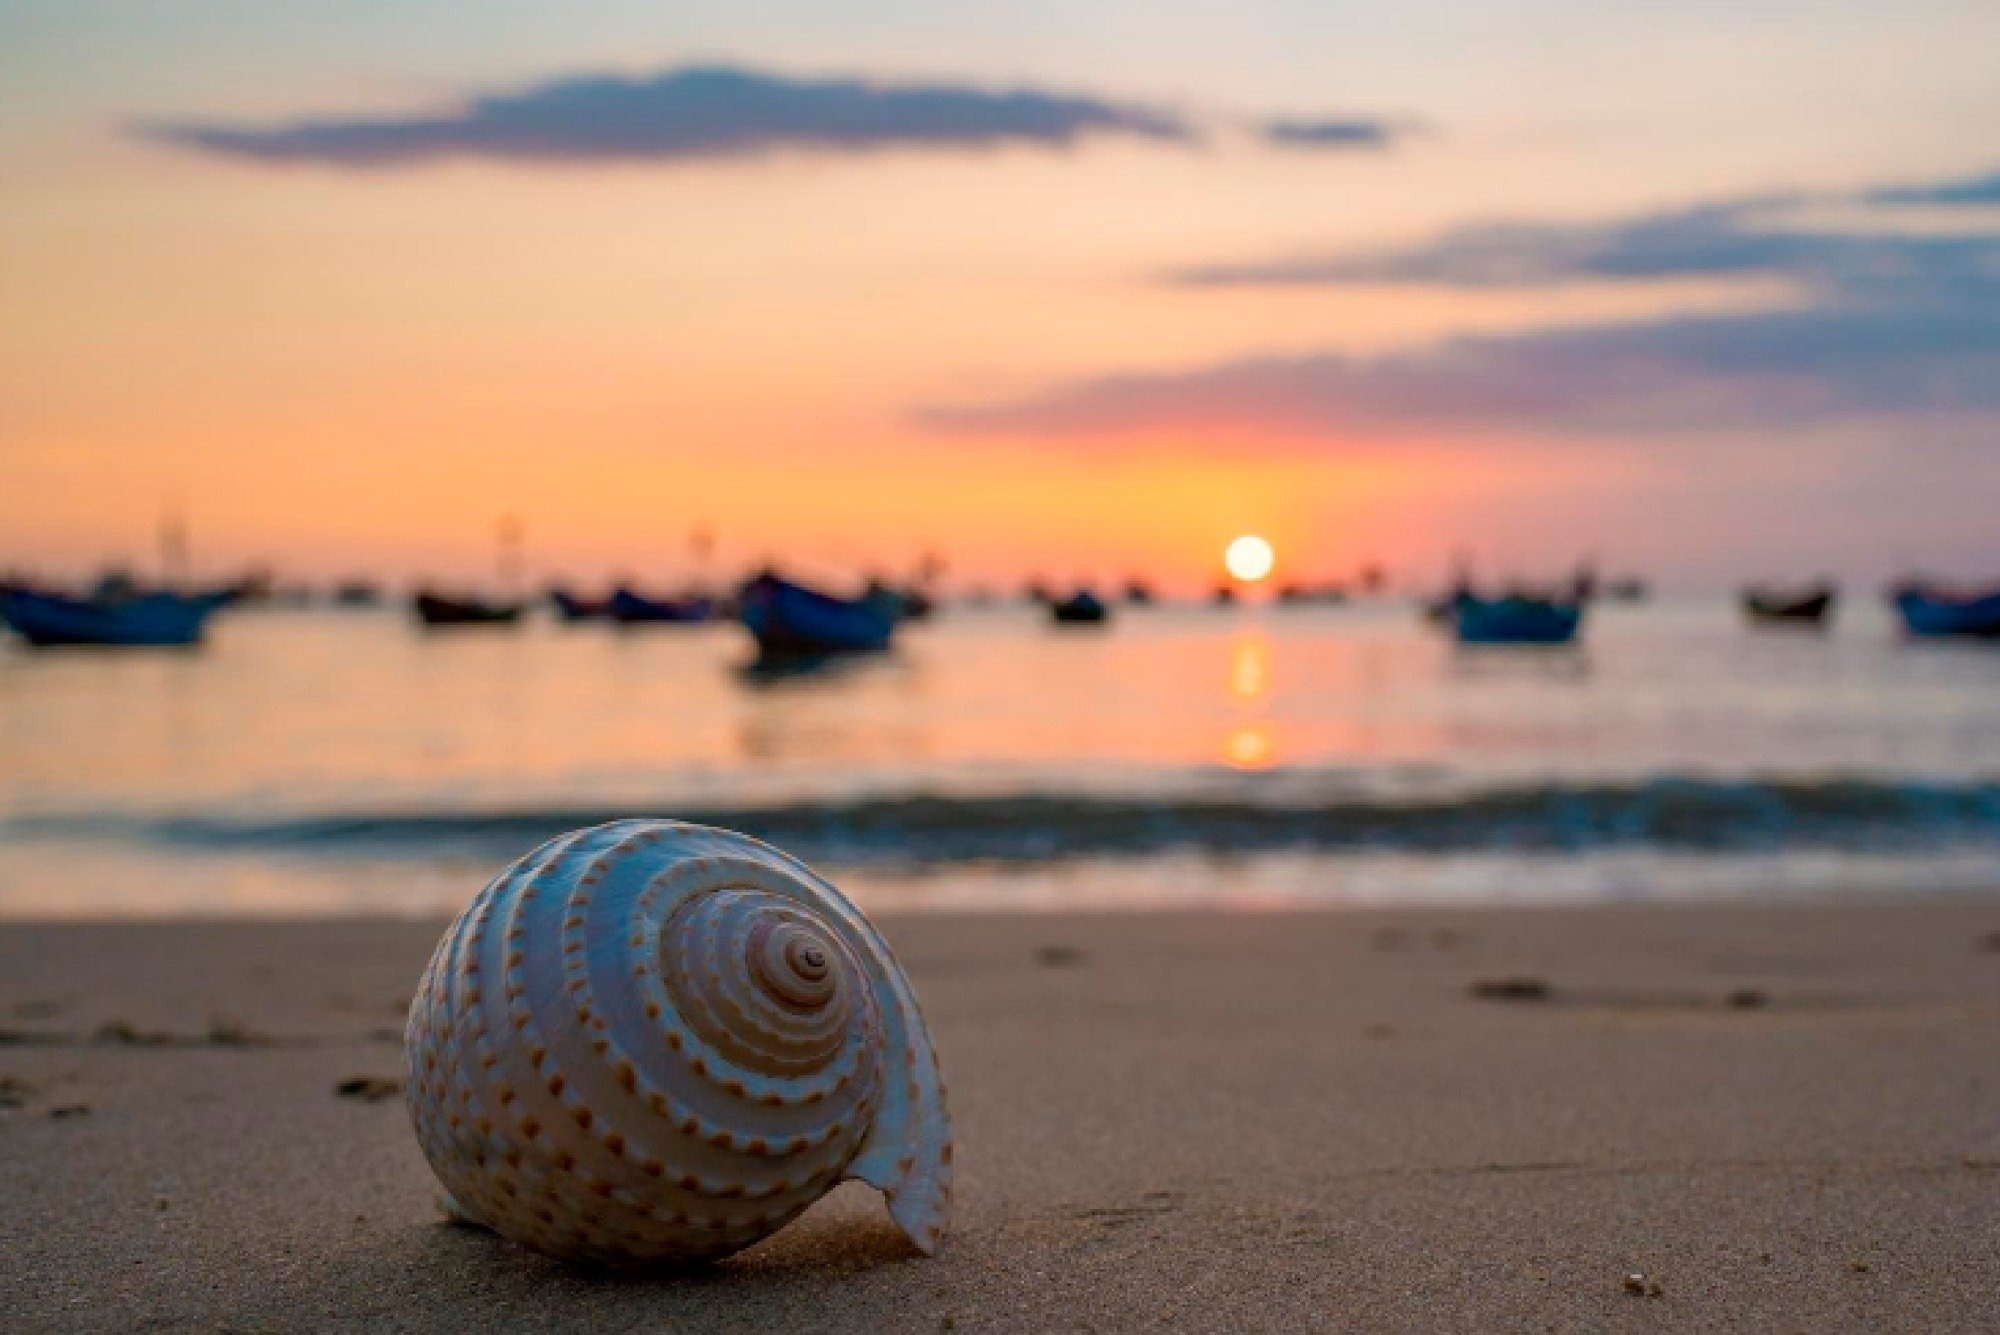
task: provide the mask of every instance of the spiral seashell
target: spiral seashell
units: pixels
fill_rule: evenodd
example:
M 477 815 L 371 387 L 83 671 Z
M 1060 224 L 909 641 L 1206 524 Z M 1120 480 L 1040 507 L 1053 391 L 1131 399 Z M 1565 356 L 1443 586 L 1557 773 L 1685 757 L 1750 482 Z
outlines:
M 406 1035 L 407 1099 L 419 1141 L 454 1214 L 547 1254 L 589 1262 L 692 1261 L 720 1258 L 775 1232 L 846 1177 L 881 1189 L 895 1223 L 926 1255 L 935 1251 L 947 1222 L 953 1151 L 937 1059 L 910 986 L 877 930 L 836 889 L 796 860 L 740 833 L 667 821 L 631 820 L 574 832 L 547 843 L 499 874 L 464 911 L 437 947 L 413 1002 Z

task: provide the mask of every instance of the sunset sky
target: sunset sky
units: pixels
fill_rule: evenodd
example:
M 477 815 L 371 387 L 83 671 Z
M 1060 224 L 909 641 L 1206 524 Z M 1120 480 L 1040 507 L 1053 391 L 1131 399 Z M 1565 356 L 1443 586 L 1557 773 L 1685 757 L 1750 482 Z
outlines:
M 1762 576 L 2000 575 L 2000 12 L 1989 1 L 1699 5 L 1433 0 L 1358 3 L 640 4 L 20 0 L 0 8 L 0 565 L 74 576 L 114 559 L 149 561 L 163 513 L 184 515 L 202 571 L 262 562 L 302 575 L 483 577 L 500 516 L 521 515 L 536 573 L 668 580 L 688 569 L 688 533 L 707 526 L 728 566 L 776 554 L 820 573 L 906 569 L 935 547 L 961 580 L 1112 578 L 1141 570 L 1186 587 L 1212 578 L 1231 534 L 1267 533 L 1284 578 L 1342 574 L 1379 557 L 1411 583 L 1437 580 L 1458 548 L 1495 573 L 1555 571 L 1584 553 L 1691 588 Z

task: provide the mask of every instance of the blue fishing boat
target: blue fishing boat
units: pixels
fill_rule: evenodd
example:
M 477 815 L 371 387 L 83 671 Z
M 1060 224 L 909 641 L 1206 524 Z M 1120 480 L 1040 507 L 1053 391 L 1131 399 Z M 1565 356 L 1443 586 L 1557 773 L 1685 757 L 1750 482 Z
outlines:
M 1893 590 L 1892 601 L 1909 635 L 1921 638 L 1957 637 L 2000 638 L 2000 590 L 1963 594 L 1920 583 L 1910 583 Z
M 1102 625 L 1108 621 L 1110 613 L 1108 605 L 1089 589 L 1079 589 L 1070 596 L 1049 605 L 1050 618 L 1058 625 Z
M 612 592 L 607 608 L 610 619 L 621 624 L 689 624 L 707 621 L 714 616 L 715 602 L 712 598 L 695 595 L 679 598 L 653 598 L 622 586 Z
M 230 600 L 227 592 L 186 595 L 163 591 L 137 592 L 127 596 L 84 599 L 16 586 L 0 591 L 0 617 L 23 639 L 33 646 L 186 647 L 200 643 L 210 615 Z
M 1580 601 L 1563 601 L 1518 594 L 1486 599 L 1466 592 L 1455 597 L 1451 609 L 1452 623 L 1457 642 L 1464 645 L 1567 645 L 1575 640 L 1581 624 L 1583 605 Z
M 836 654 L 887 650 L 900 614 L 900 598 L 886 589 L 872 588 L 859 599 L 844 599 L 766 573 L 757 576 L 744 585 L 739 598 L 739 618 L 755 639 L 761 654 L 768 658 L 808 658 Z

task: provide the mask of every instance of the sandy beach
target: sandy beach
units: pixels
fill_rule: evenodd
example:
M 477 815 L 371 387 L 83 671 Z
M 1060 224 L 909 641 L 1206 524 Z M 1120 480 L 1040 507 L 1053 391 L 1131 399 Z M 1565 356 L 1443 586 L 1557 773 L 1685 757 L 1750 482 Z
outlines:
M 476 1329 L 511 1323 L 558 1329 L 1110 1330 L 1129 1329 L 1992 1329 L 2000 1283 L 2000 910 L 1988 903 L 1891 906 L 1671 907 L 1199 915 L 902 917 L 884 923 L 920 988 L 950 1084 L 962 1169 L 955 1230 L 937 1259 L 915 1257 L 867 1190 L 850 1184 L 761 1247 L 695 1276 L 607 1277 L 568 1270 L 477 1231 L 442 1224 L 399 1097 L 342 1096 L 343 1081 L 398 1077 L 401 1007 L 441 924 L 393 921 L 9 926 L 0 936 L 0 1069 L 9 1106 L 0 1119 L 0 1305 L 12 1329 Z

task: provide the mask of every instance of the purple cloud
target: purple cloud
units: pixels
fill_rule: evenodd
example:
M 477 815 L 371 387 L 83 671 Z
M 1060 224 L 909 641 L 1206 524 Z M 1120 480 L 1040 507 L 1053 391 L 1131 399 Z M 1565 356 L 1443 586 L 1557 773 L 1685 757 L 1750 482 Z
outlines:
M 513 91 L 480 96 L 435 114 L 397 117 L 314 119 L 264 127 L 182 122 L 143 124 L 136 133 L 155 141 L 258 162 L 385 167 L 464 157 L 540 163 L 655 162 L 746 157 L 781 150 L 849 153 L 898 148 L 984 149 L 1016 144 L 1062 148 L 1093 136 L 1188 144 L 1198 137 L 1186 120 L 1166 110 L 1027 88 L 996 90 L 949 83 L 899 83 L 850 78 L 801 79 L 722 67 L 688 67 L 647 77 L 591 76 L 556 79 Z
M 1949 206 L 1987 207 L 2000 205 L 2000 171 L 1980 177 L 1921 185 L 1881 188 L 1866 195 L 1868 202 L 1884 205 Z
M 1371 358 L 1332 352 L 1293 357 L 1250 357 L 1194 369 L 1088 379 L 1011 402 L 927 409 L 919 420 L 948 431 L 1071 436 L 1178 427 L 1220 426 L 1322 437 L 1424 430 L 1631 434 L 1797 426 L 1866 417 L 2000 413 L 2000 233 L 1928 237 L 1894 230 L 1820 233 L 1762 222 L 1782 200 L 1734 201 L 1605 224 L 1480 226 L 1398 250 L 1187 270 L 1170 280 L 1195 286 L 1393 283 L 1468 288 L 1539 288 L 1574 282 L 1753 276 L 1783 280 L 1795 295 L 1782 310 L 1657 317 L 1509 335 L 1457 338 L 1411 352 Z
M 1275 119 L 1264 122 L 1257 131 L 1264 142 L 1274 147 L 1307 150 L 1381 149 L 1389 147 L 1401 137 L 1400 132 L 1384 121 L 1369 119 L 1329 119 L 1313 120 Z

